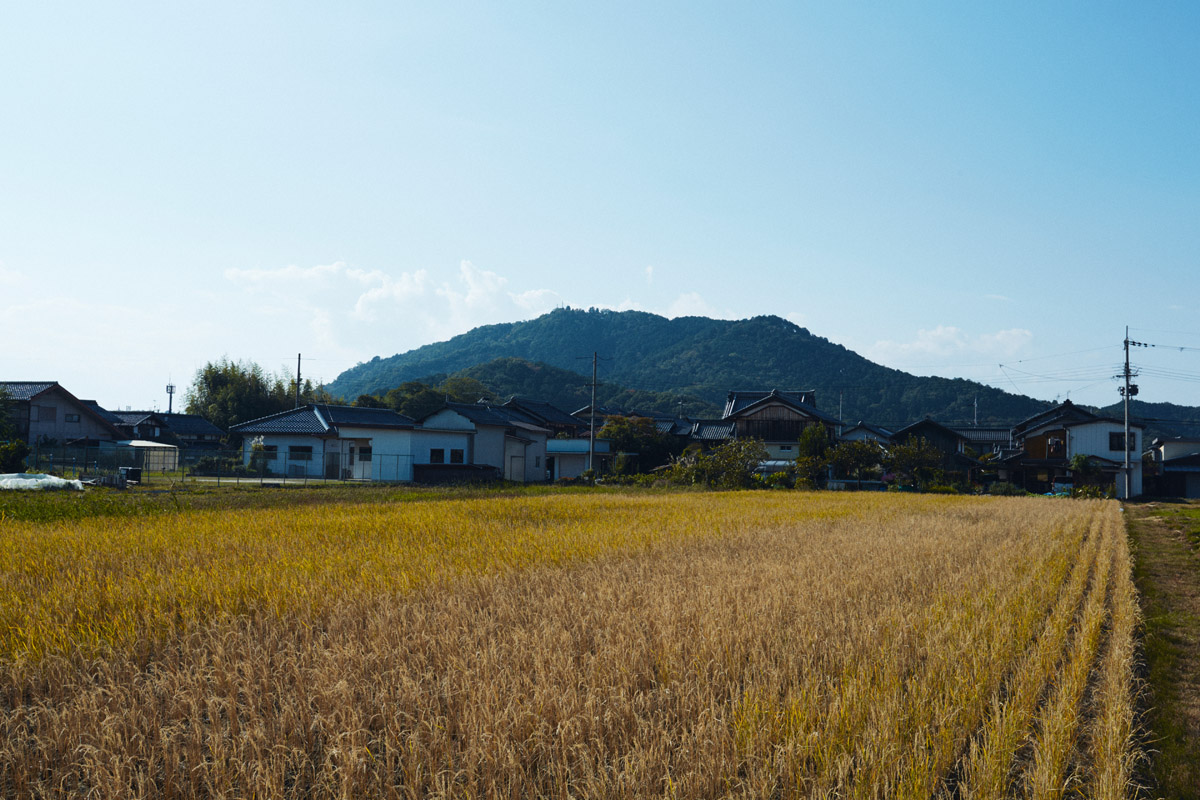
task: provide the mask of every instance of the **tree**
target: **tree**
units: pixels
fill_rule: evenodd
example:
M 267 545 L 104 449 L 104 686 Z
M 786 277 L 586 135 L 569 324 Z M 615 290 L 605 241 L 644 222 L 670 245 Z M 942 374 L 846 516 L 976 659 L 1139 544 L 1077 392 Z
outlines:
M 925 439 L 921 437 L 892 445 L 889 450 L 885 459 L 885 467 L 901 481 L 923 487 L 929 485 L 940 470 L 943 460 L 943 454 Z
M 446 398 L 444 394 L 423 383 L 416 381 L 410 381 L 388 391 L 384 397 L 385 405 L 400 413 L 415 419 L 419 419 L 436 411 L 444 405 Z
M 0 441 L 6 441 L 16 437 L 16 426 L 13 419 L 14 407 L 14 403 L 6 387 L 0 386 Z
M 756 439 L 732 439 L 721 444 L 708 453 L 689 451 L 674 461 L 666 474 L 669 479 L 677 483 L 696 484 L 719 488 L 746 488 L 754 485 L 753 477 L 761 462 L 768 458 L 769 454 L 762 442 Z
M 286 373 L 279 375 L 270 374 L 257 364 L 249 361 L 234 362 L 224 357 L 218 361 L 208 363 L 196 373 L 192 386 L 187 391 L 186 412 L 199 415 L 226 431 L 234 425 L 289 409 L 295 405 L 295 381 Z M 331 398 L 324 388 L 305 381 L 301 388 L 300 403 L 329 402 Z M 229 434 L 230 443 L 240 442 L 240 436 Z
M 616 472 L 646 472 L 668 463 L 671 457 L 680 451 L 670 435 L 659 433 L 652 418 L 609 416 L 597 434 L 598 438 L 609 439 L 617 453 L 636 454 L 636 460 L 626 460 L 618 459 Z M 636 464 L 637 469 L 630 469 L 630 461 Z
M 833 469 L 835 474 L 844 478 L 852 477 L 856 479 L 860 489 L 864 472 L 872 469 L 879 465 L 882 457 L 882 451 L 876 443 L 858 440 L 842 442 L 830 449 L 828 453 L 829 462 Z
M 827 453 L 829 446 L 829 436 L 824 424 L 807 425 L 802 431 L 798 441 L 795 463 L 797 483 L 812 488 L 820 486 L 825 476 L 828 464 Z
M 352 404 L 357 407 L 366 408 L 388 408 L 386 402 L 377 396 L 368 394 L 358 395 L 358 397 Z

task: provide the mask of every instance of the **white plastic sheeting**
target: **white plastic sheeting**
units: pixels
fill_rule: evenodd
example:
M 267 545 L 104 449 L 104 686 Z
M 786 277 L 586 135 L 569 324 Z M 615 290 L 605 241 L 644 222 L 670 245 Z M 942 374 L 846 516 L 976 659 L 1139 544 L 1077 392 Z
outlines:
M 0 474 L 0 490 L 56 490 L 63 489 L 83 491 L 83 484 L 78 480 L 67 480 L 46 474 L 26 473 Z

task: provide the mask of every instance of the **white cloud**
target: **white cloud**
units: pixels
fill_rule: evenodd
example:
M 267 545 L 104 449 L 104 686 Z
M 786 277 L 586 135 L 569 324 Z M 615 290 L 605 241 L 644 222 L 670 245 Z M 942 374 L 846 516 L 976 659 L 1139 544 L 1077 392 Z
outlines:
M 984 295 L 985 299 L 998 301 L 1005 302 L 1011 302 L 1011 298 L 1005 295 L 999 294 L 988 294 Z
M 900 342 L 884 340 L 877 342 L 864 353 L 874 361 L 892 366 L 903 368 L 907 365 L 936 367 L 938 362 L 944 362 L 948 367 L 951 360 L 960 360 L 964 357 L 973 358 L 1010 358 L 1025 351 L 1033 340 L 1033 334 L 1029 330 L 1016 328 L 978 335 L 970 335 L 958 327 L 940 325 L 931 330 L 919 330 L 913 340 Z
M 698 292 L 689 292 L 680 295 L 669 305 L 665 315 L 672 318 L 683 316 L 703 316 L 717 318 L 721 317 L 720 313 L 704 300 Z
M 654 269 L 653 265 L 646 265 L 645 270 L 646 283 L 649 285 L 653 284 L 654 276 Z

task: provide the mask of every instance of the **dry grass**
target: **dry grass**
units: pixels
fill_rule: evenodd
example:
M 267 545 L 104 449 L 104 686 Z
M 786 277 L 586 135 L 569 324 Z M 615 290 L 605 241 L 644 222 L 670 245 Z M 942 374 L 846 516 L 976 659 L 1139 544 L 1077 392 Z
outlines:
M 5 655 L 0 680 L 0 789 L 14 796 L 309 797 L 997 797 L 1054 795 L 1059 786 L 1094 797 L 1130 797 L 1133 599 L 1122 525 L 1115 504 L 1013 499 L 737 493 L 733 494 L 522 498 L 162 518 L 6 528 L 0 537 Z

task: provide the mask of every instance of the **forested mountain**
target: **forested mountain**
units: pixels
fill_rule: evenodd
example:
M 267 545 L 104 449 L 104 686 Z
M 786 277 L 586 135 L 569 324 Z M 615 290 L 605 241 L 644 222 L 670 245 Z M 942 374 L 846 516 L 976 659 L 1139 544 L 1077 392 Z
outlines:
M 1156 437 L 1171 437 L 1175 436 L 1200 437 L 1200 409 L 1166 402 L 1150 403 L 1131 399 L 1130 406 L 1131 420 L 1146 425 L 1145 439 L 1147 444 Z M 1099 409 L 1098 413 L 1120 419 L 1125 412 L 1121 401 Z
M 919 377 L 880 365 L 776 316 L 763 316 L 737 321 L 692 317 L 670 319 L 638 311 L 559 309 L 532 320 L 479 327 L 452 339 L 386 358 L 376 358 L 348 370 L 326 387 L 331 393 L 351 400 L 361 394 L 380 394 L 407 381 L 460 373 L 479 379 L 499 394 L 541 397 L 567 407 L 586 394 L 591 354 L 600 353 L 599 378 L 613 394 L 597 396 L 602 404 L 660 410 L 684 397 L 684 412 L 696 415 L 689 398 L 719 410 L 730 389 L 814 389 L 820 408 L 839 415 L 850 423 L 860 419 L 897 427 L 927 415 L 948 424 L 972 422 L 977 400 L 979 424 L 1010 424 L 1048 407 L 1048 403 L 962 379 Z

